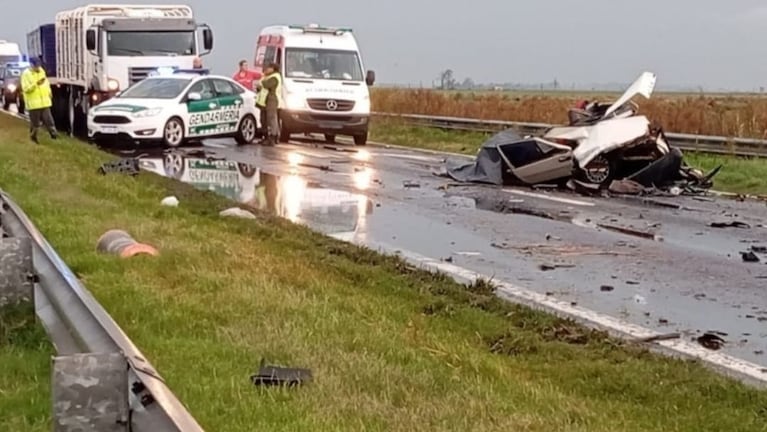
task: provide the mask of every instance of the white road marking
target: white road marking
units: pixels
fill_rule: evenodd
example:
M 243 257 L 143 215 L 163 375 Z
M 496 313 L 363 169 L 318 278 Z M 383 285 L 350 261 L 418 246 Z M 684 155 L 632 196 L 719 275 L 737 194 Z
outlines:
M 503 189 L 504 192 L 512 194 L 536 198 L 549 200 L 566 204 L 574 205 L 592 207 L 596 205 L 592 202 L 582 201 L 578 200 L 563 198 L 549 195 L 523 191 L 514 189 Z
M 396 252 L 399 256 L 412 263 L 432 272 L 442 272 L 460 281 L 471 283 L 479 279 L 489 280 L 498 288 L 497 296 L 513 303 L 522 304 L 560 316 L 567 317 L 582 323 L 605 330 L 616 336 L 626 339 L 634 339 L 658 336 L 658 332 L 585 308 L 574 306 L 570 303 L 547 296 L 443 261 L 437 260 L 409 251 L 382 243 L 376 243 L 377 247 L 388 253 Z M 711 351 L 700 346 L 681 339 L 652 342 L 663 352 L 701 360 L 711 367 L 725 374 L 761 387 L 767 387 L 767 368 L 729 355 Z

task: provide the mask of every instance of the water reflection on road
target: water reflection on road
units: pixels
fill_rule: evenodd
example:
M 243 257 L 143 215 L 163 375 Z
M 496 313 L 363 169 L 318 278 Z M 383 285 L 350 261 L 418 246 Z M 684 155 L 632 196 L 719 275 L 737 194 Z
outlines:
M 266 172 L 254 165 L 212 157 L 200 151 L 194 152 L 171 151 L 166 153 L 144 155 L 139 157 L 141 168 L 151 172 L 187 183 L 199 189 L 211 191 L 243 204 L 267 211 L 296 223 L 305 225 L 319 232 L 347 241 L 364 241 L 366 219 L 373 211 L 373 204 L 365 195 L 327 188 L 311 182 L 294 172 L 280 176 Z M 369 185 L 372 176 L 366 168 L 355 173 L 353 177 L 356 189 L 365 190 Z M 299 156 L 290 160 L 291 164 L 300 165 Z

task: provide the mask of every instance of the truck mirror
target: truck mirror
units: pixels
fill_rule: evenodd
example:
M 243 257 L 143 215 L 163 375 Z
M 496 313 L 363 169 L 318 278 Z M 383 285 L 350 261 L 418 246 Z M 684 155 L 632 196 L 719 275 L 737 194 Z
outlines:
M 86 33 L 86 46 L 87 50 L 91 51 L 95 51 L 96 49 L 96 34 L 94 30 L 93 29 L 89 29 Z
M 366 84 L 369 86 L 373 86 L 375 82 L 375 72 L 372 70 L 368 70 L 366 76 Z
M 204 50 L 209 51 L 213 50 L 213 35 L 211 30 L 207 28 L 203 30 L 203 44 Z

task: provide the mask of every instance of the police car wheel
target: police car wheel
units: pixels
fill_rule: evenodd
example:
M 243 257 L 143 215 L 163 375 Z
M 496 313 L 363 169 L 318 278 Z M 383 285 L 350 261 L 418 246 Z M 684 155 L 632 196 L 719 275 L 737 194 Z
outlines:
M 184 127 L 182 122 L 179 118 L 175 117 L 168 120 L 164 126 L 163 135 L 163 141 L 166 146 L 171 147 L 176 147 L 180 146 L 183 142 L 184 138 Z
M 246 115 L 241 121 L 237 133 L 235 137 L 236 142 L 241 145 L 248 144 L 252 143 L 256 137 L 257 128 L 254 116 Z

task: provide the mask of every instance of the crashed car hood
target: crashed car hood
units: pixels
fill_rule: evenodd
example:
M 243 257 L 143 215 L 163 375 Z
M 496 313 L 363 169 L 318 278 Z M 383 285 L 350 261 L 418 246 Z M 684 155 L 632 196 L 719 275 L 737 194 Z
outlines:
M 651 97 L 655 87 L 657 78 L 656 75 L 650 72 L 644 72 L 624 93 L 621 97 L 606 110 L 603 118 L 606 118 L 619 109 L 624 105 L 632 100 L 635 96 L 640 95 L 648 99 Z
M 591 126 L 573 127 L 561 127 L 553 128 L 546 133 L 544 138 L 550 140 L 560 139 L 574 141 L 578 144 L 572 154 L 581 168 L 585 168 L 592 160 L 600 154 L 607 153 L 631 142 L 649 132 L 649 120 L 644 116 L 634 116 L 634 117 L 605 120 Z

